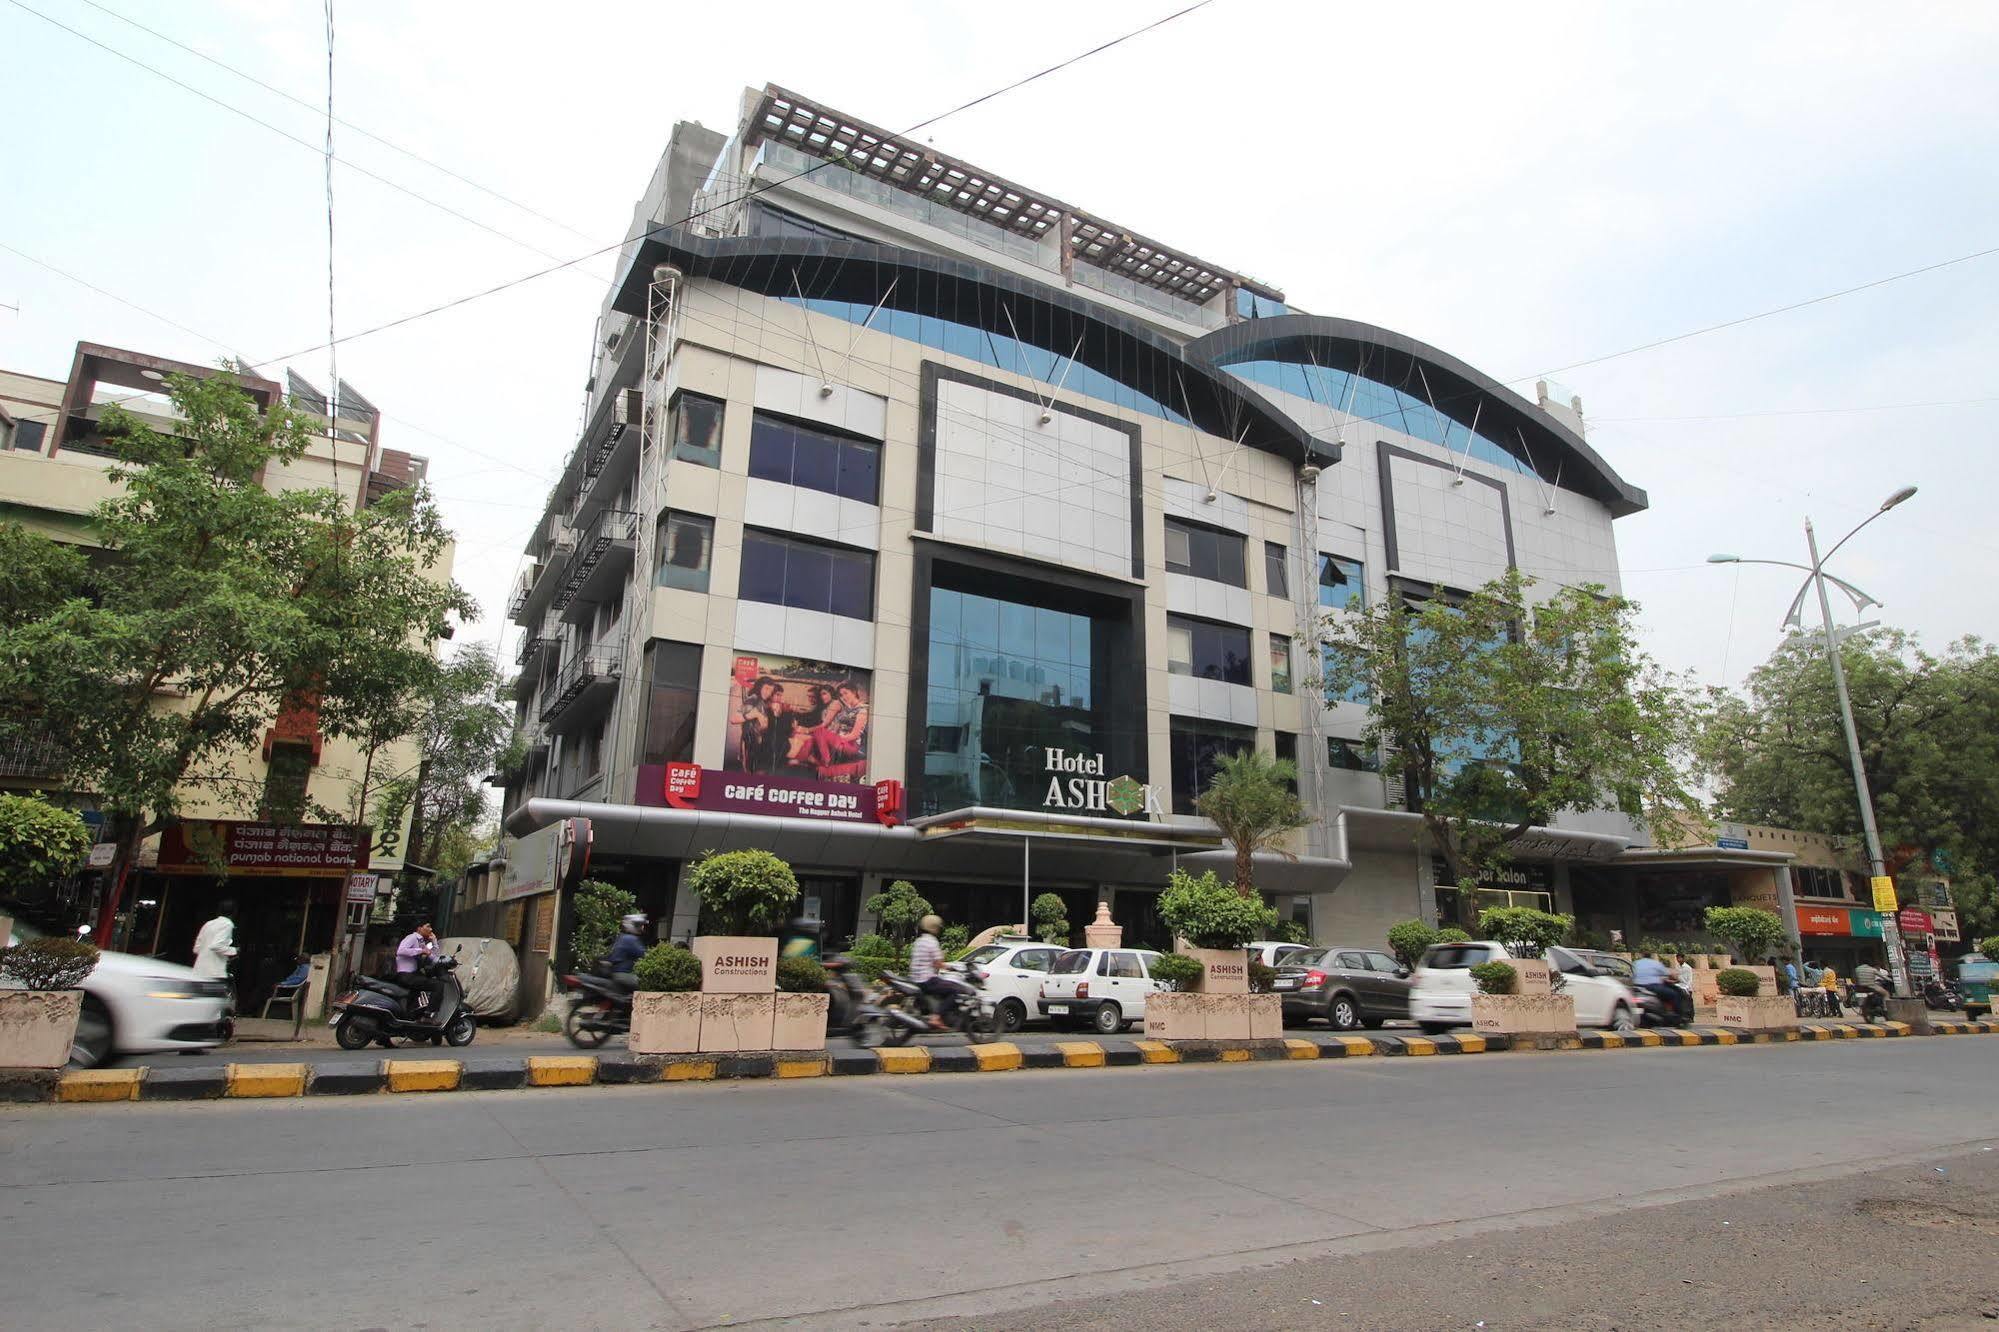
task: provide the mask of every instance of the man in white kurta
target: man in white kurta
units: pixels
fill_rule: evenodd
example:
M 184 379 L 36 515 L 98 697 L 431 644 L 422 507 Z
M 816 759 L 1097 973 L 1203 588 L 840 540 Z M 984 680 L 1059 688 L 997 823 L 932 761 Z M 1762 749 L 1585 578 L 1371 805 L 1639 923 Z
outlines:
M 225 903 L 218 910 L 218 914 L 206 922 L 198 932 L 193 948 L 193 970 L 198 977 L 211 980 L 226 980 L 228 975 L 228 960 L 238 954 L 233 942 L 234 924 L 228 914 L 229 904 Z

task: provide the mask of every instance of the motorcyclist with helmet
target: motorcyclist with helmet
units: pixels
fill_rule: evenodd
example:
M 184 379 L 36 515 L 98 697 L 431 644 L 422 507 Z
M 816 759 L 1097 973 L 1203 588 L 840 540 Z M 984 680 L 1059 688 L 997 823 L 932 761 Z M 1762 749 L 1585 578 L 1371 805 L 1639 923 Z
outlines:
M 623 916 L 620 923 L 620 932 L 605 959 L 609 970 L 613 976 L 630 984 L 633 980 L 632 974 L 635 963 L 648 949 L 642 936 L 648 921 L 643 913 L 635 912 Z

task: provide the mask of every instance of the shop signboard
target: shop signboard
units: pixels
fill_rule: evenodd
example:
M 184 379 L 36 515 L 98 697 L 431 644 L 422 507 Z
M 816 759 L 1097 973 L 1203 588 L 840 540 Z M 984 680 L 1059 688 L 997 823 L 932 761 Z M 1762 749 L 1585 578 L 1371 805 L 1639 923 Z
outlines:
M 509 852 L 495 901 L 512 901 L 571 886 L 587 874 L 591 842 L 591 823 L 587 818 L 562 819 L 517 840 Z
M 725 772 L 786 779 L 790 783 L 866 785 L 871 739 L 872 672 L 842 665 L 765 653 L 738 652 L 734 658 L 722 768 Z
M 1798 927 L 1800 934 L 1846 936 L 1851 934 L 1850 915 L 1854 913 L 1842 908 L 1808 907 L 1800 906 L 1797 910 Z
M 880 784 L 860 784 L 844 781 L 821 781 L 797 777 L 709 771 L 690 763 L 666 764 L 658 786 L 668 807 L 845 822 L 877 822 L 879 815 Z
M 1850 923 L 1850 933 L 1853 937 L 1881 939 L 1885 937 L 1883 925 L 1884 918 L 1881 914 L 1859 909 L 1849 911 Z
M 1925 936 L 1931 933 L 1932 923 L 1928 913 L 1916 908 L 1902 908 L 1897 917 L 1898 927 L 1904 936 Z
M 350 872 L 368 865 L 370 837 L 368 828 L 321 824 L 286 825 L 243 821 L 187 820 L 162 832 L 158 849 L 157 868 L 161 874 L 345 878 Z
M 346 882 L 345 900 L 349 903 L 372 903 L 377 895 L 378 876 L 370 872 L 348 874 Z
M 1894 880 L 1888 876 L 1873 876 L 1870 881 L 1875 912 L 1892 913 L 1897 909 L 1898 905 Z
M 1042 800 L 1042 808 L 1082 814 L 1153 815 L 1164 817 L 1163 801 L 1158 786 L 1141 782 L 1127 774 L 1109 775 L 1105 754 L 1047 746 L 1043 748 L 1043 768 L 1048 781 Z
M 1721 849 L 1747 850 L 1749 846 L 1747 826 L 1739 823 L 1722 823 L 1717 826 L 1716 846 Z
M 1954 909 L 1943 909 L 1932 912 L 1933 932 L 1934 938 L 1939 942 L 1959 942 L 1962 937 L 1957 914 Z

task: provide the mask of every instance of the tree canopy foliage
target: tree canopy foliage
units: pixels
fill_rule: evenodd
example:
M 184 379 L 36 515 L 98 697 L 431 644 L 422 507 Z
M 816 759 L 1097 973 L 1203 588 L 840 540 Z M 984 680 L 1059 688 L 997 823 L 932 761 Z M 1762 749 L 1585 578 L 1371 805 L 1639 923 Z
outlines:
M 309 708 L 323 734 L 361 737 L 382 698 L 398 694 L 429 674 L 432 643 L 452 613 L 472 610 L 467 594 L 436 571 L 450 537 L 423 487 L 394 490 L 355 513 L 351 498 L 326 488 L 267 489 L 267 478 L 303 458 L 311 437 L 308 419 L 280 404 L 262 411 L 228 373 L 206 378 L 170 375 L 164 383 L 178 419 L 172 433 L 157 431 L 113 404 L 100 422 L 118 492 L 94 509 L 91 528 L 103 552 L 92 559 L 19 527 L 0 527 L 11 585 L 0 599 L 0 740 L 55 737 L 73 786 L 94 791 L 119 832 L 119 868 L 129 864 L 139 838 L 175 817 L 187 792 L 202 789 L 246 803 L 231 761 L 288 708 Z
M 1364 610 L 1330 612 L 1321 631 L 1327 649 L 1321 682 L 1330 700 L 1365 697 L 1369 710 L 1365 737 L 1379 748 L 1382 772 L 1402 785 L 1407 808 L 1422 815 L 1428 834 L 1460 884 L 1470 884 L 1506 862 L 1522 837 L 1566 814 L 1610 808 L 1648 825 L 1656 842 L 1671 844 L 1683 836 L 1680 819 L 1700 810 L 1682 777 L 1695 739 L 1700 700 L 1639 650 L 1634 604 L 1594 586 L 1564 587 L 1536 601 L 1533 580 L 1513 571 L 1462 598 L 1397 596 Z
M 1234 850 L 1236 892 L 1246 896 L 1254 893 L 1253 855 L 1260 850 L 1270 850 L 1294 859 L 1281 845 L 1281 838 L 1311 822 L 1295 789 L 1297 770 L 1292 760 L 1271 758 L 1252 749 L 1222 756 L 1211 781 L 1195 802 L 1198 812 L 1212 821 Z
M 1895 629 L 1847 639 L 1840 647 L 1857 731 L 1890 873 L 1926 875 L 1946 866 L 1967 939 L 1999 925 L 1991 877 L 1999 868 L 1999 653 L 1975 638 L 1955 642 L 1939 654 L 1924 650 L 1915 637 Z M 1716 782 L 1718 807 L 1725 818 L 1859 839 L 1860 817 L 1831 671 L 1821 639 L 1795 634 L 1750 675 L 1744 693 L 1718 692 L 1702 736 L 1701 753 Z

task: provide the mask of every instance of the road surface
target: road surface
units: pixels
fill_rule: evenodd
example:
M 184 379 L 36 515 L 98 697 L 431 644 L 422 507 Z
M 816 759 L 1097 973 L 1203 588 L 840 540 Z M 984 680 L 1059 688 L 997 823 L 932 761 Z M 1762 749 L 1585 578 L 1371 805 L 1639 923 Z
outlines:
M 1074 1326 L 1641 1327 L 1732 1318 L 1740 1325 L 1953 1327 L 1950 1323 L 1844 1321 L 1875 1286 L 1907 1320 L 1979 1315 L 1998 1284 L 1993 1209 L 1999 1041 L 1968 1037 L 1790 1045 L 751 1082 L 274 1102 L 9 1107 L 0 1116 L 0 1280 L 11 1330 L 125 1324 L 153 1327 L 704 1327 L 793 1318 L 792 1326 Z M 1799 1202 L 1809 1188 L 1858 1189 L 1826 1203 Z M 1886 1183 L 1843 1179 L 1888 1164 Z

